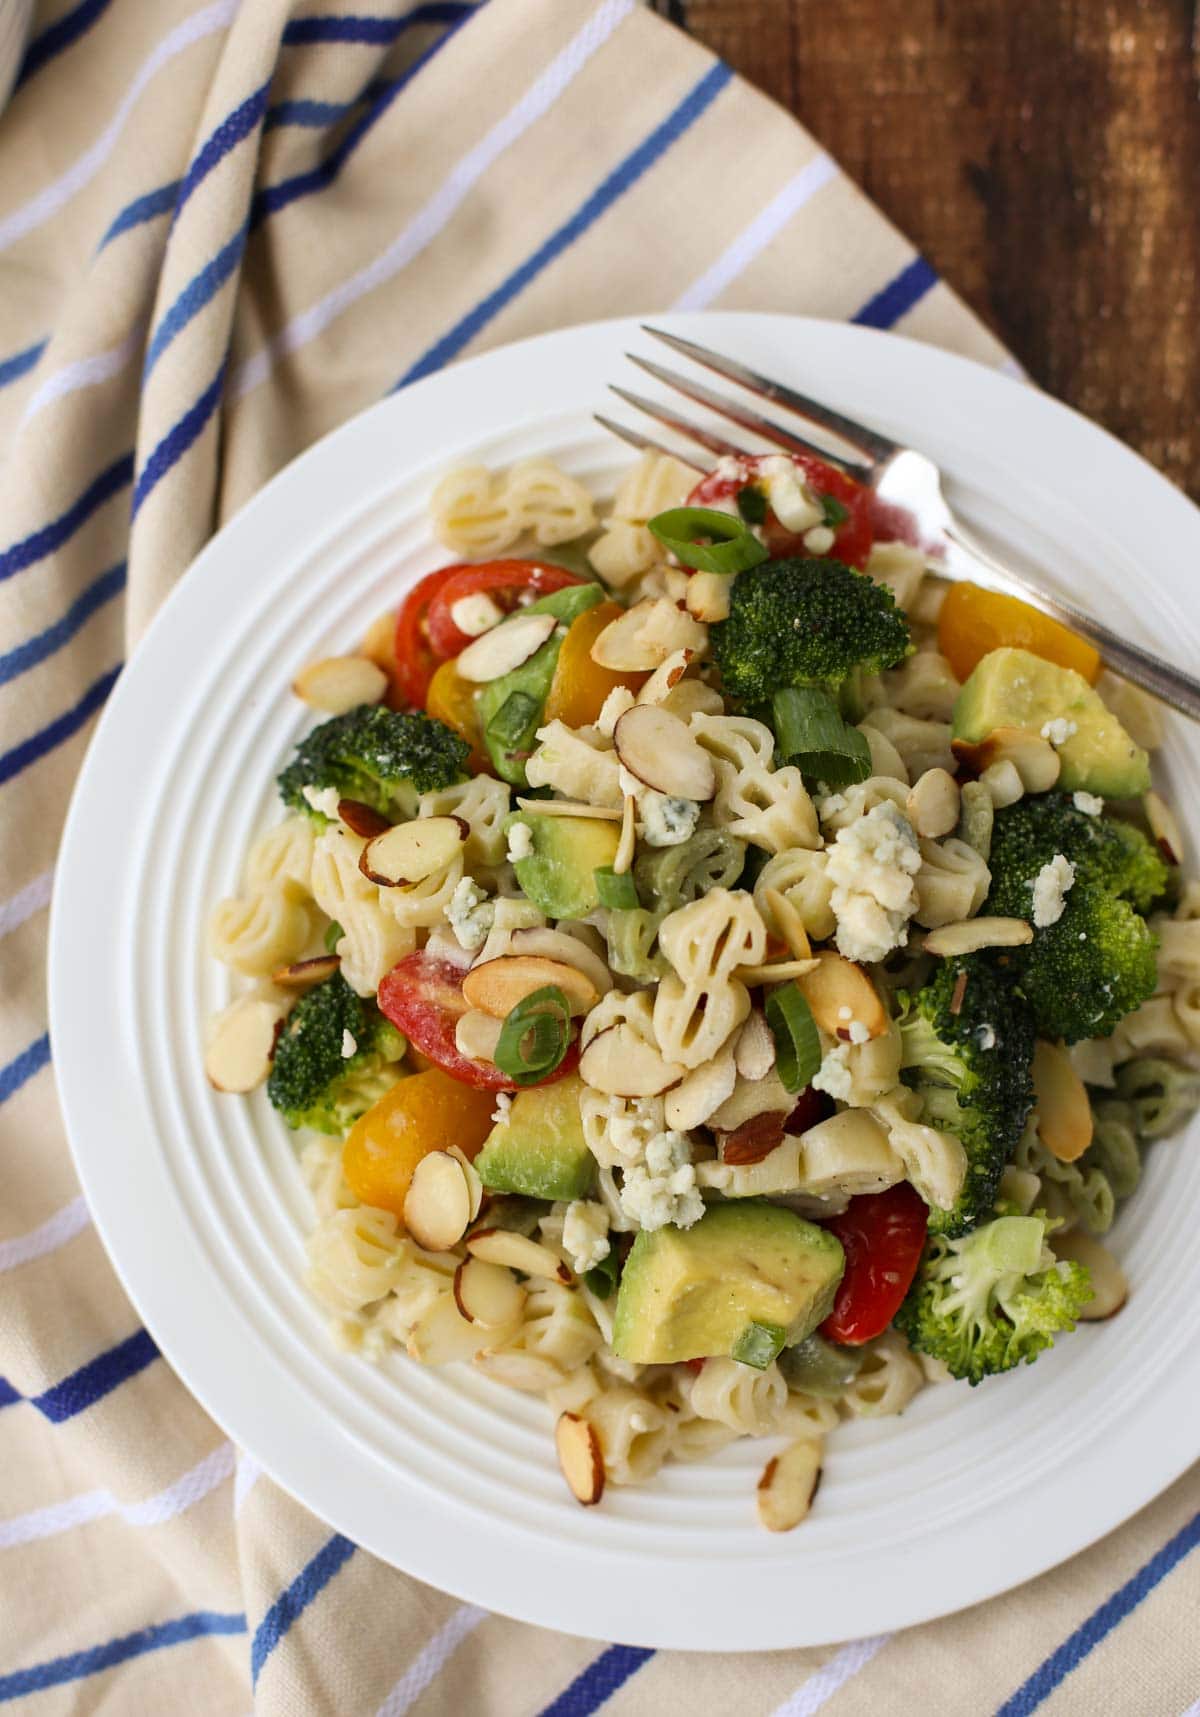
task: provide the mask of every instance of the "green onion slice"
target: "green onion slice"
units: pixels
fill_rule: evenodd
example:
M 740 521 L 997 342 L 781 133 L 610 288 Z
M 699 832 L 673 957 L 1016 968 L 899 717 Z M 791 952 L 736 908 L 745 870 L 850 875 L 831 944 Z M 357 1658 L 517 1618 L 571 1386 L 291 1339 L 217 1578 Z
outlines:
M 765 520 L 767 509 L 767 501 L 764 492 L 754 484 L 747 484 L 737 491 L 736 502 L 740 516 L 748 525 L 761 525 Z
M 847 521 L 849 517 L 849 509 L 839 500 L 831 495 L 824 495 L 819 498 L 824 517 L 824 524 L 830 528 L 835 530 Z
M 486 737 L 502 748 L 516 748 L 532 738 L 541 714 L 541 704 L 527 692 L 512 691 L 488 723 Z
M 601 906 L 617 910 L 637 909 L 640 903 L 634 877 L 629 873 L 616 874 L 611 865 L 595 869 L 594 876 L 598 895 Z
M 647 521 L 649 529 L 682 564 L 700 570 L 732 575 L 758 564 L 767 558 L 768 553 L 741 518 L 717 510 L 695 507 L 681 507 L 666 511 Z
M 736 1361 L 761 1371 L 766 1369 L 774 1361 L 785 1344 L 787 1333 L 786 1329 L 780 1326 L 756 1322 L 750 1322 L 735 1340 L 731 1350 L 731 1357 Z
M 776 1069 L 783 1085 L 789 1093 L 798 1093 L 810 1084 L 822 1062 L 822 1051 L 818 1031 L 807 1001 L 793 980 L 772 991 L 766 1000 L 765 1015 L 776 1044 Z
M 324 946 L 327 952 L 335 952 L 337 943 L 344 935 L 343 927 L 335 921 L 327 927 L 324 937 Z
M 869 745 L 864 735 L 842 719 L 828 693 L 817 687 L 789 687 L 777 691 L 772 698 L 772 712 L 778 752 L 783 760 L 799 767 L 806 776 L 839 787 L 866 780 L 871 774 L 871 757 Z
M 607 1256 L 602 1262 L 586 1272 L 583 1279 L 586 1286 L 598 1299 L 608 1300 L 617 1285 L 619 1273 L 618 1255 L 614 1244 Z
M 566 996 L 559 986 L 549 985 L 535 990 L 516 1005 L 505 1018 L 494 1055 L 495 1065 L 521 1086 L 539 1083 L 563 1062 L 572 1038 L 569 1003 Z

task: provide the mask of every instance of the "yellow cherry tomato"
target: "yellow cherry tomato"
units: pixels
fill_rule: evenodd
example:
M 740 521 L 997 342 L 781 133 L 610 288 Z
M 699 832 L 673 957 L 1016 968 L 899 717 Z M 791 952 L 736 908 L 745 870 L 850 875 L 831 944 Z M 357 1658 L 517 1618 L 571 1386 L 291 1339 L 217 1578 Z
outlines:
M 965 583 L 952 583 L 943 602 L 938 621 L 938 646 L 959 679 L 965 681 L 979 661 L 993 650 L 1003 647 L 1019 647 L 1058 665 L 1078 671 L 1090 684 L 1095 682 L 1103 666 L 1099 653 L 1087 642 L 1062 624 L 1048 617 L 1021 600 Z
M 363 1203 L 403 1217 L 404 1203 L 417 1163 L 426 1155 L 454 1144 L 472 1159 L 491 1131 L 495 1092 L 465 1085 L 433 1066 L 401 1080 L 355 1123 L 343 1147 L 343 1171 L 353 1192 Z
M 650 676 L 641 672 L 618 672 L 601 667 L 592 660 L 591 647 L 604 628 L 623 613 L 623 609 L 613 602 L 603 602 L 581 613 L 570 626 L 562 642 L 544 713 L 545 723 L 557 719 L 572 727 L 594 724 L 608 695 L 615 687 L 623 686 L 636 693 Z
M 461 735 L 472 747 L 468 765 L 472 773 L 490 772 L 492 766 L 485 751 L 476 706 L 478 687 L 459 675 L 455 661 L 451 659 L 440 665 L 431 679 L 426 700 L 426 711 Z

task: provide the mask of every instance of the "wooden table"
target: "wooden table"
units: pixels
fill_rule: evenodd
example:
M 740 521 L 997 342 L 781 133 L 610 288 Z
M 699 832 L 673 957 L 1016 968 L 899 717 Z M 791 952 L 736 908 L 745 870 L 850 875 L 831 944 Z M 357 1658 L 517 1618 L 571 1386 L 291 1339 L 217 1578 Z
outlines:
M 1200 128 L 1197 81 L 1200 20 L 1187 0 L 654 0 L 663 11 L 796 115 L 1004 341 L 1039 384 L 1103 424 L 1200 499 L 1200 439 L 1194 423 L 1200 379 Z

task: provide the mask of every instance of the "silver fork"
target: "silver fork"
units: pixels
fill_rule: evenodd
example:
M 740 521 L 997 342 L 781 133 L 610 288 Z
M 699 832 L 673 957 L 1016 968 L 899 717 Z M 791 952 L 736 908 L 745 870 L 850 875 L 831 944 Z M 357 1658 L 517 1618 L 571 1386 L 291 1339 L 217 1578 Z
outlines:
M 835 452 L 734 398 L 719 393 L 696 380 L 631 353 L 630 360 L 657 380 L 741 428 L 786 451 L 812 454 L 870 486 L 880 499 L 905 518 L 919 544 L 945 576 L 1017 596 L 1089 640 L 1100 651 L 1107 666 L 1192 719 L 1200 721 L 1200 682 L 1169 662 L 1127 640 L 1062 597 L 1051 594 L 996 558 L 953 514 L 942 493 L 940 472 L 930 458 L 735 360 L 689 340 L 646 325 L 645 331 L 677 352 L 855 449 L 861 458 Z M 663 403 L 614 385 L 611 390 L 630 406 L 717 456 L 743 456 L 750 450 L 728 440 Z M 668 452 L 703 471 L 706 467 L 637 431 L 597 413 L 597 421 L 633 447 Z

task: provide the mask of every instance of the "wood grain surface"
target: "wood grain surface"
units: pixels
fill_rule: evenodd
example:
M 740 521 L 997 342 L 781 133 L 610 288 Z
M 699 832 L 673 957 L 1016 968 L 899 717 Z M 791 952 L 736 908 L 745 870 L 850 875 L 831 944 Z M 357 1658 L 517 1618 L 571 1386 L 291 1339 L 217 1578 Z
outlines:
M 1038 383 L 1099 421 L 1200 499 L 1200 438 L 1194 420 L 1200 383 L 1200 138 L 1196 10 L 1189 0 L 836 0 L 657 0 L 659 8 L 796 115 L 1005 342 Z

